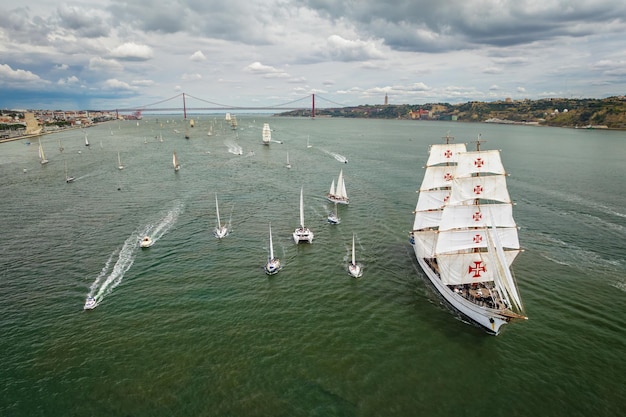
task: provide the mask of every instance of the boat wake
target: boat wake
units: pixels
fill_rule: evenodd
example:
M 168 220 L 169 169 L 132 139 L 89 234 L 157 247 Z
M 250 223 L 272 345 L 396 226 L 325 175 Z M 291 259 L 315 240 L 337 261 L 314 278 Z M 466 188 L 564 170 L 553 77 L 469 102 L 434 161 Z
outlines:
M 236 155 L 242 155 L 243 153 L 243 148 L 239 145 L 233 142 L 225 141 L 224 143 L 228 148 L 228 152 L 229 152 Z
M 176 222 L 179 215 L 183 212 L 184 206 L 183 202 L 179 202 L 175 205 L 176 206 L 163 215 L 157 224 L 148 224 L 141 233 L 141 237 L 149 235 L 154 245 L 161 237 L 167 233 Z
M 106 262 L 100 273 L 91 285 L 86 300 L 95 299 L 95 305 L 89 308 L 94 308 L 99 305 L 106 295 L 110 294 L 114 288 L 120 284 L 125 274 L 130 268 L 134 262 L 139 245 L 138 243 L 143 236 L 150 235 L 155 243 L 176 223 L 178 217 L 182 212 L 184 207 L 183 203 L 178 203 L 174 208 L 167 212 L 155 226 L 149 224 L 142 229 L 135 230 L 126 240 L 121 248 L 113 251 Z M 117 260 L 111 269 L 111 264 L 117 255 Z
M 126 240 L 121 249 L 116 249 L 110 256 L 100 273 L 91 286 L 87 299 L 94 298 L 95 304 L 92 308 L 97 307 L 101 302 L 105 296 L 112 292 L 112 290 L 120 284 L 126 271 L 131 267 L 134 261 L 138 247 L 137 242 L 140 236 L 137 232 L 133 232 Z M 111 269 L 111 262 L 117 255 L 117 260 Z
M 332 157 L 338 161 L 342 163 L 348 163 L 348 159 L 344 156 L 340 154 L 333 152 L 328 151 L 324 149 L 321 149 L 324 153 Z

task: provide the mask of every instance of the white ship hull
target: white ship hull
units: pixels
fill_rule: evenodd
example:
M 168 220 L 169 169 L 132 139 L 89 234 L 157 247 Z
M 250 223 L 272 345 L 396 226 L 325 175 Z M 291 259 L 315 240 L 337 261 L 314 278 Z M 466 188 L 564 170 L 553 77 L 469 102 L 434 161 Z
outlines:
M 488 332 L 496 335 L 500 332 L 500 328 L 509 322 L 511 318 L 502 314 L 497 310 L 480 306 L 473 303 L 456 293 L 446 285 L 443 284 L 437 273 L 433 271 L 424 259 L 416 256 L 420 266 L 437 290 L 452 307 L 476 324 L 478 324 Z

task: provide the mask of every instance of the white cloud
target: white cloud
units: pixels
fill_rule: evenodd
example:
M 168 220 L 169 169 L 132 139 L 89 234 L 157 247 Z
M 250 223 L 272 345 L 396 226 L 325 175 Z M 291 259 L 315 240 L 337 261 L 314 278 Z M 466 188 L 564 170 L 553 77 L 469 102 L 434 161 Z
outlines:
M 181 77 L 182 80 L 187 81 L 193 81 L 202 79 L 202 78 L 201 74 L 196 73 L 194 74 L 190 74 L 184 73 Z
M 128 83 L 121 81 L 117 79 L 109 79 L 105 81 L 105 88 L 112 90 L 132 90 L 135 89 L 128 84 Z
M 202 51 L 198 50 L 191 55 L 190 60 L 193 61 L 197 62 L 206 61 L 206 57 L 203 53 Z
M 111 60 L 100 57 L 94 57 L 89 60 L 88 69 L 95 71 L 122 71 L 124 66 L 115 60 Z
M 136 61 L 144 61 L 149 60 L 153 58 L 153 51 L 149 46 L 145 45 L 137 44 L 133 42 L 127 42 L 117 47 L 110 51 L 110 56 L 121 60 Z
M 6 81 L 7 82 L 30 82 L 43 81 L 40 77 L 30 71 L 20 69 L 14 70 L 7 64 L 0 64 L 0 82 Z
M 244 68 L 246 72 L 263 76 L 265 78 L 289 78 L 290 76 L 289 74 L 281 70 L 274 67 L 262 64 L 257 61 Z
M 70 77 L 59 79 L 57 82 L 57 84 L 62 85 L 75 85 L 80 83 L 79 79 L 75 76 L 70 76 Z

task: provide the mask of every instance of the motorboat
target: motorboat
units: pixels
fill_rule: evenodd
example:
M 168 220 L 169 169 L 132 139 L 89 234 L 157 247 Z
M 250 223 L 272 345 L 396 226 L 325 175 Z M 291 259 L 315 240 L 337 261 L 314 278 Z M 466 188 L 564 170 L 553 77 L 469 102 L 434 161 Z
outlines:
M 97 306 L 97 302 L 95 298 L 96 297 L 90 296 L 87 297 L 84 307 L 84 310 L 89 310 L 93 309 Z
M 140 247 L 145 248 L 147 248 L 153 245 L 153 241 L 152 240 L 149 236 L 145 236 L 141 241 L 140 243 Z

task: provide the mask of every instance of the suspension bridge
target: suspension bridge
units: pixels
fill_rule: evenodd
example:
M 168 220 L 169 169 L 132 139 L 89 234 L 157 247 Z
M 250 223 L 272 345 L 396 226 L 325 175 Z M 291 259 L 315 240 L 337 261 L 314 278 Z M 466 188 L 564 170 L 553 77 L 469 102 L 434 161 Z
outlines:
M 306 116 L 315 117 L 316 99 L 316 94 L 311 94 L 292 101 L 272 106 L 262 106 L 258 107 L 250 106 L 235 106 L 222 104 L 198 98 L 186 93 L 180 93 L 175 96 L 150 104 L 136 107 L 122 108 L 108 110 L 108 112 L 124 113 L 129 112 L 137 113 L 150 112 L 175 112 L 182 111 L 186 119 L 187 112 L 208 111 L 232 111 L 236 110 L 249 111 L 272 110 L 287 111 L 302 110 Z M 199 107 L 192 107 L 187 105 L 187 99 L 192 99 L 204 103 Z M 345 106 L 319 96 L 318 97 L 327 102 L 341 107 Z M 171 103 L 175 100 L 180 100 L 181 106 L 171 107 Z M 163 106 L 169 104 L 168 108 Z M 310 105 L 308 104 L 310 99 Z

